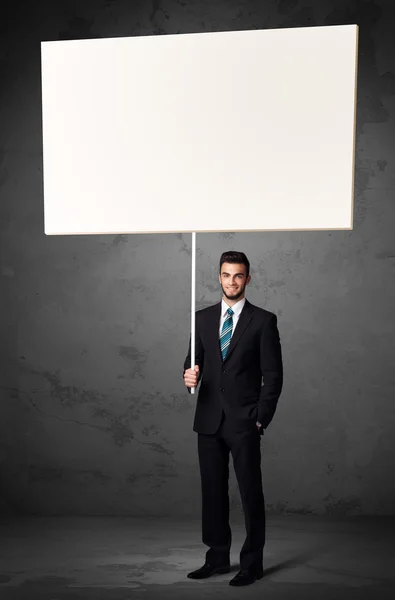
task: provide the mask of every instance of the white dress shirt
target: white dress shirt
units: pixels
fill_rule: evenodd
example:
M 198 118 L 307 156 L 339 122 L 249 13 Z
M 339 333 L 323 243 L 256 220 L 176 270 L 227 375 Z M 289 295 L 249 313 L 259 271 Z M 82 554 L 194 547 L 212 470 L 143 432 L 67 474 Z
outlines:
M 221 314 L 219 332 L 219 337 L 220 337 L 223 325 L 225 321 L 228 316 L 227 312 L 228 308 L 232 308 L 234 312 L 232 316 L 233 322 L 232 337 L 240 315 L 245 303 L 245 296 L 231 307 L 222 299 L 221 308 Z

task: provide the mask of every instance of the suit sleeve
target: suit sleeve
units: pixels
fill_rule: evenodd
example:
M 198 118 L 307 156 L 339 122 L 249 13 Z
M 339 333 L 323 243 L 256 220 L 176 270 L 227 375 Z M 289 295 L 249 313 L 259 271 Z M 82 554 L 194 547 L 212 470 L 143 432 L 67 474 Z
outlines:
M 262 424 L 263 428 L 267 427 L 273 418 L 282 389 L 283 383 L 283 367 L 281 346 L 279 332 L 277 326 L 277 318 L 274 314 L 267 323 L 262 333 L 260 341 L 260 363 L 263 380 L 258 405 L 258 411 L 257 420 Z
M 199 332 L 198 323 L 199 321 L 197 313 L 195 315 L 195 364 L 199 365 L 199 371 L 198 384 L 202 378 L 204 363 L 204 349 L 200 339 Z M 188 353 L 186 358 L 184 362 L 183 375 L 188 368 L 191 368 L 191 336 L 190 334 L 189 342 Z M 187 386 L 188 393 L 191 393 L 191 388 Z

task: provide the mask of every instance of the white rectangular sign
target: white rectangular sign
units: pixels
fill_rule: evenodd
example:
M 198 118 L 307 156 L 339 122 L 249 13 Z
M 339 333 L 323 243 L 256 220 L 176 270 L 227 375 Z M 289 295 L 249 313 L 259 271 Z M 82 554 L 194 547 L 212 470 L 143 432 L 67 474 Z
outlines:
M 42 42 L 42 83 L 45 234 L 91 234 L 332 229 L 352 229 L 358 26 L 354 25 L 336 26 Z

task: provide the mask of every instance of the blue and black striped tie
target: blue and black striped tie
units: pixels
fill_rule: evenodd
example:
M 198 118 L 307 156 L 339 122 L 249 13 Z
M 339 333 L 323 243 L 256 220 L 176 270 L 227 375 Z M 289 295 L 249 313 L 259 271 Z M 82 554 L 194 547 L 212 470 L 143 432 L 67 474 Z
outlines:
M 220 344 L 221 352 L 223 360 L 225 359 L 232 335 L 233 323 L 232 314 L 233 316 L 234 312 L 230 307 L 227 311 L 228 315 L 223 325 L 220 337 Z

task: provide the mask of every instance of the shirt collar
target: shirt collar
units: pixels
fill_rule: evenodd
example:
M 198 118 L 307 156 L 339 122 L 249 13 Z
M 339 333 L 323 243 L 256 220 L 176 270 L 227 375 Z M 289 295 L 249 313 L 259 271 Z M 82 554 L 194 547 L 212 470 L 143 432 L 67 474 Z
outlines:
M 231 307 L 234 312 L 233 316 L 238 318 L 244 306 L 246 298 L 244 297 L 236 303 Z M 222 299 L 221 313 L 224 318 L 227 314 L 227 311 L 229 307 L 229 305 Z

